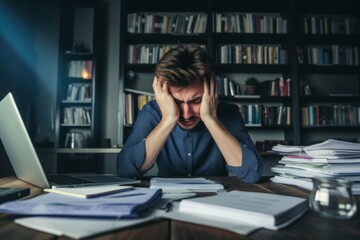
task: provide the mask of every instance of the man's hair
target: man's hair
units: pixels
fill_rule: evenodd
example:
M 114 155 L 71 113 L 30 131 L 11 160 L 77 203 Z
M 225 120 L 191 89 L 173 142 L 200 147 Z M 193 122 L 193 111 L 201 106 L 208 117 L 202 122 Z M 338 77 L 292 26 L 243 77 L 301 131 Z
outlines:
M 196 82 L 196 81 L 201 80 L 205 77 L 208 78 L 213 74 L 213 68 L 212 61 L 209 55 L 203 47 L 196 45 L 179 45 L 176 47 L 171 49 L 163 55 L 163 56 L 158 62 L 155 69 L 155 75 L 157 78 L 167 82 L 169 86 L 174 86 L 185 87 Z

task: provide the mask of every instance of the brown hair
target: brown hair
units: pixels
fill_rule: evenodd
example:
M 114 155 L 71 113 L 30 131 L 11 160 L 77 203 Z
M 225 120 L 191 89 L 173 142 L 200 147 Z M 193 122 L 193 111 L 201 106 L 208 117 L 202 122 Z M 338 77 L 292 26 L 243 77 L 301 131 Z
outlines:
M 169 86 L 177 86 L 184 87 L 194 83 L 198 80 L 202 80 L 204 77 L 209 77 L 213 72 L 212 61 L 210 57 L 204 48 L 198 45 L 179 45 L 176 47 L 171 49 L 163 55 L 163 56 L 158 62 L 155 68 L 155 76 L 167 82 Z

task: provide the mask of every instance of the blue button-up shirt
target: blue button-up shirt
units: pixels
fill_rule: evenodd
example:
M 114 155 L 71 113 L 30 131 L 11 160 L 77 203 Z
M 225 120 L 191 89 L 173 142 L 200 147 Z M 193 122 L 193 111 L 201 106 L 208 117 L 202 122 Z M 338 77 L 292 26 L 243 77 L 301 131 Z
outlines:
M 260 179 L 262 172 L 262 160 L 245 128 L 244 122 L 237 106 L 226 103 L 219 103 L 217 116 L 223 124 L 236 138 L 241 144 L 243 155 L 243 159 L 242 166 L 228 166 L 217 145 L 202 121 L 193 130 L 183 130 L 178 124 L 174 127 L 158 156 L 156 162 L 158 169 L 158 176 L 168 177 L 183 176 L 227 176 L 230 170 L 239 179 L 245 182 L 256 182 Z M 118 156 L 117 165 L 117 172 L 119 176 L 128 177 L 139 177 L 146 173 L 140 170 L 146 156 L 145 139 L 161 120 L 161 112 L 155 100 L 153 100 L 145 105 L 139 113 L 133 128 L 132 132 Z

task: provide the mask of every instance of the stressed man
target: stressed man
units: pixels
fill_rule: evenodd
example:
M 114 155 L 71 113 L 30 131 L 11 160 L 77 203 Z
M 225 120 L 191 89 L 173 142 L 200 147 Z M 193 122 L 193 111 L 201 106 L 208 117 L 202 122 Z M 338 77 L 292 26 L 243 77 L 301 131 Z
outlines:
M 207 52 L 202 47 L 194 45 L 181 45 L 168 51 L 157 63 L 153 83 L 153 88 L 156 100 L 147 103 L 139 113 L 133 128 L 132 132 L 118 156 L 117 165 L 117 172 L 119 176 L 128 177 L 138 177 L 143 175 L 156 164 L 158 168 L 158 176 L 168 177 L 185 176 L 226 176 L 231 172 L 239 179 L 245 182 L 256 182 L 260 179 L 262 172 L 262 160 L 245 128 L 244 122 L 237 106 L 227 103 L 218 103 L 218 83 L 215 76 L 211 60 Z

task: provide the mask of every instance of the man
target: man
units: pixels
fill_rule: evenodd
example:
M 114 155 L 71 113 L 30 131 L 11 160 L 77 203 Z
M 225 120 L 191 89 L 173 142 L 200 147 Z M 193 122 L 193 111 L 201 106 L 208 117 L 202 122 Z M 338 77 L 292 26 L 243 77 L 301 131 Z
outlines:
M 153 85 L 156 100 L 147 103 L 139 113 L 130 136 L 118 157 L 117 170 L 119 176 L 134 177 L 143 175 L 157 163 L 158 175 L 166 177 L 187 176 L 226 176 L 230 170 L 239 179 L 245 182 L 256 182 L 260 179 L 262 172 L 262 160 L 257 152 L 251 139 L 248 134 L 238 108 L 234 104 L 218 103 L 218 83 L 214 74 L 210 58 L 205 50 L 201 46 L 185 45 L 169 50 L 157 63 Z

